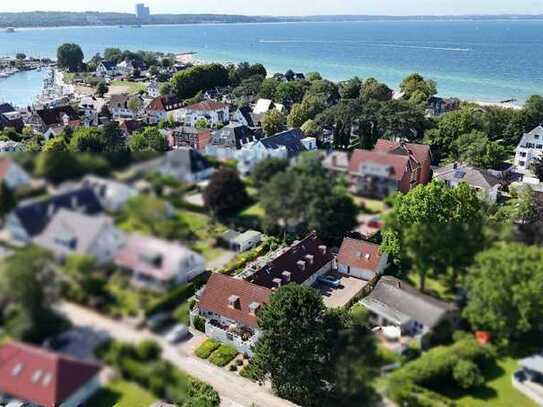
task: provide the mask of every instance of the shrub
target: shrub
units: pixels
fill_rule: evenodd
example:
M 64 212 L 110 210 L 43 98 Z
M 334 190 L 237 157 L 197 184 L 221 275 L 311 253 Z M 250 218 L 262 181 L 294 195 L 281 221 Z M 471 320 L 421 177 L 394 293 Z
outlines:
M 194 328 L 203 333 L 205 333 L 205 320 L 201 317 L 200 316 L 196 316 L 193 321 L 194 327 Z
M 213 339 L 208 339 L 200 345 L 195 351 L 196 356 L 202 359 L 206 359 L 210 357 L 211 354 L 221 346 L 221 344 L 217 341 Z
M 483 384 L 484 380 L 481 374 L 480 370 L 476 364 L 471 361 L 467 360 L 460 360 L 457 364 L 453 369 L 453 378 L 458 384 L 461 388 L 466 389 L 479 386 Z
M 231 364 L 229 367 L 229 370 L 233 372 L 236 371 L 237 371 L 237 366 L 235 364 Z
M 210 362 L 220 367 L 224 367 L 230 362 L 237 356 L 238 352 L 234 347 L 230 345 L 222 344 L 218 349 L 213 352 L 209 358 Z
M 243 361 L 242 359 L 238 359 L 236 362 L 236 363 L 238 366 L 242 366 L 243 365 Z
M 142 361 L 155 361 L 161 357 L 162 349 L 159 344 L 152 340 L 144 340 L 138 345 L 137 350 L 137 354 L 138 358 Z
M 255 372 L 254 369 L 250 363 L 249 364 L 241 369 L 239 373 L 240 375 L 241 376 L 250 380 L 255 381 L 257 380 L 257 377 Z
M 196 379 L 192 378 L 190 380 L 189 394 L 190 398 L 183 406 L 186 407 L 212 407 L 219 406 L 220 402 L 220 398 L 217 392 L 213 388 L 213 387 Z

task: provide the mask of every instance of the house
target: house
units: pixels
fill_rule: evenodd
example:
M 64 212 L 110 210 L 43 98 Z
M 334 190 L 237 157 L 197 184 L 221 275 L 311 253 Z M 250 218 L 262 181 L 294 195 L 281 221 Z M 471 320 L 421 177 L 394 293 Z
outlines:
M 140 73 L 146 69 L 145 65 L 143 62 L 136 60 L 125 60 L 117 64 L 116 69 L 117 73 L 125 77 L 129 77 L 134 76 L 138 73 Z
M 187 125 L 195 127 L 197 121 L 204 119 L 209 127 L 215 127 L 226 124 L 230 121 L 230 113 L 228 104 L 220 102 L 209 101 L 206 101 L 198 103 L 182 108 L 181 113 L 182 121 Z
M 172 177 L 180 181 L 188 183 L 196 183 L 208 179 L 214 171 L 213 167 L 209 163 L 200 153 L 193 149 L 185 147 L 181 147 L 175 150 L 167 152 L 166 155 L 162 158 L 157 171 L 162 175 Z
M 132 284 L 148 290 L 162 292 L 176 285 L 183 284 L 188 282 L 205 271 L 205 263 L 203 257 L 178 243 L 171 242 L 156 238 L 136 234 L 128 235 L 126 243 L 119 251 L 114 261 L 116 265 L 129 274 Z
M 12 140 L 9 140 L 5 141 L 0 141 L 0 153 L 13 152 L 18 152 L 25 151 L 25 144 L 20 142 L 16 142 Z
M 278 103 L 274 103 L 273 101 L 269 99 L 265 99 L 261 98 L 262 99 L 258 99 L 253 109 L 253 113 L 257 115 L 265 114 L 266 113 L 272 110 L 276 110 L 280 112 L 283 112 L 285 108 L 284 105 Z
M 34 237 L 42 233 L 57 211 L 62 208 L 80 212 L 89 215 L 96 215 L 102 212 L 103 208 L 100 202 L 92 188 L 84 187 L 67 190 L 44 199 L 32 199 L 20 202 L 17 206 L 6 218 L 6 227 L 12 238 L 24 242 L 28 242 Z
M 172 120 L 178 122 L 182 121 L 183 112 L 182 112 L 183 102 L 173 95 L 167 96 L 160 96 L 153 99 L 145 109 L 150 124 L 156 124 L 163 121 Z
M 373 290 L 367 297 L 363 298 L 360 302 L 368 311 L 371 324 L 383 328 L 391 326 L 400 328 L 402 335 L 416 338 L 424 342 L 426 336 L 430 333 L 442 322 L 449 321 L 454 324 L 456 320 L 455 315 L 456 309 L 453 305 L 422 293 L 414 287 L 394 277 L 385 276 L 378 281 Z
M 516 388 L 528 397 L 535 401 L 536 405 L 543 405 L 543 351 L 541 353 L 519 360 L 520 369 L 513 374 L 513 386 Z
M 284 285 L 291 283 L 310 286 L 314 284 L 318 278 L 332 270 L 334 256 L 331 250 L 317 237 L 315 233 L 312 233 L 300 241 L 295 241 L 290 247 L 280 250 L 274 258 L 263 267 L 246 277 L 246 280 L 254 284 L 271 289 L 277 289 Z
M 461 164 L 453 163 L 438 169 L 434 173 L 434 178 L 441 180 L 453 188 L 457 186 L 461 183 L 465 183 L 478 192 L 481 198 L 491 203 L 496 203 L 500 195 L 504 181 L 503 179 L 498 177 L 491 171 Z
M 364 280 L 371 281 L 383 273 L 388 264 L 388 254 L 381 252 L 379 245 L 374 244 L 366 241 L 349 238 L 345 238 L 342 243 L 336 261 L 337 271 L 341 273 L 359 278 Z
M 101 178 L 93 175 L 87 175 L 80 184 L 84 188 L 91 188 L 94 192 L 96 196 L 103 208 L 111 212 L 117 212 L 121 210 L 129 200 L 138 195 L 138 191 L 133 187 L 117 181 L 105 178 Z
M 324 157 L 322 164 L 325 169 L 336 175 L 347 175 L 349 168 L 349 154 L 344 151 L 332 151 Z
M 87 127 L 96 126 L 100 125 L 100 115 L 104 107 L 107 103 L 105 99 L 88 96 L 82 98 L 79 104 L 79 112 L 83 126 Z
M 230 121 L 236 123 L 250 127 L 251 128 L 256 126 L 253 121 L 252 112 L 251 108 L 249 106 L 245 106 L 239 108 L 231 114 Z
M 156 80 L 152 80 L 147 83 L 146 87 L 147 93 L 149 97 L 154 98 L 160 97 L 160 85 Z
M 524 134 L 515 150 L 514 164 L 518 172 L 525 174 L 531 173 L 530 169 L 535 160 L 539 159 L 543 154 L 543 127 L 541 124 L 529 132 Z
M 431 179 L 431 167 L 432 157 L 430 148 L 428 145 L 400 142 L 382 139 L 379 139 L 374 147 L 374 151 L 384 152 L 388 154 L 406 156 L 410 158 L 412 165 L 415 169 L 417 184 L 427 184 Z
M 20 401 L 20 404 L 8 404 L 17 406 L 29 403 L 34 406 L 51 407 L 74 407 L 82 405 L 101 387 L 99 375 L 101 371 L 101 366 L 92 362 L 84 361 L 36 347 L 12 341 L 0 345 L 0 400 Z
M 130 95 L 127 93 L 116 94 L 110 95 L 107 104 L 108 108 L 112 115 L 113 119 L 132 119 L 136 116 L 133 110 L 129 108 Z
M 197 295 L 198 305 L 191 313 L 192 322 L 195 316 L 205 319 L 205 331 L 206 335 L 219 341 L 233 345 L 238 351 L 252 355 L 253 347 L 256 343 L 260 334 L 257 324 L 257 315 L 262 306 L 268 303 L 271 292 L 268 288 L 256 285 L 244 280 L 213 272 L 206 285 Z
M 253 230 L 249 230 L 243 233 L 240 233 L 232 230 L 228 230 L 228 231 L 222 234 L 218 239 L 219 243 L 229 249 L 238 252 L 243 252 L 251 249 L 255 247 L 262 242 L 262 233 Z
M 15 190 L 28 187 L 31 185 L 31 179 L 27 172 L 18 164 L 9 157 L 0 157 L 0 182 L 4 182 L 9 188 Z
M 124 120 L 120 120 L 120 122 L 119 127 L 125 136 L 126 137 L 127 137 L 140 130 L 144 128 L 146 124 L 143 120 L 131 119 L 122 119 Z
M 110 217 L 104 215 L 92 216 L 66 209 L 60 209 L 53 216 L 49 223 L 43 231 L 33 239 L 33 243 L 50 251 L 58 260 L 63 261 L 71 255 L 85 255 L 93 257 L 99 265 L 109 264 L 113 259 L 124 241 L 124 234 L 114 226 L 113 221 Z
M 460 105 L 460 100 L 456 98 L 449 98 L 445 99 L 437 96 L 431 96 L 427 101 L 427 107 L 426 112 L 431 116 L 437 117 L 445 113 L 454 111 L 459 109 Z
M 51 127 L 69 126 L 74 127 L 79 127 L 81 123 L 79 116 L 72 106 L 68 105 L 34 110 L 26 121 L 36 132 L 44 133 Z
M 168 144 L 171 149 L 177 149 L 181 147 L 188 147 L 203 153 L 207 145 L 211 139 L 211 129 L 203 129 L 185 126 L 181 126 L 173 129 L 164 129 L 160 131 L 165 134 Z
M 102 78 L 112 78 L 118 75 L 117 66 L 116 62 L 110 61 L 102 61 L 97 67 L 95 73 L 97 77 Z
M 13 108 L 10 104 L 6 103 L 2 103 L 0 106 L 0 130 L 4 130 L 6 128 L 14 128 L 18 133 L 22 131 L 24 127 L 24 123 L 22 119 L 21 114 Z
M 50 127 L 43 135 L 44 139 L 48 141 L 51 139 L 55 138 L 63 134 L 68 127 L 60 126 L 56 127 Z
M 243 146 L 256 141 L 261 138 L 261 134 L 244 125 L 233 123 L 231 123 L 221 129 L 214 131 L 210 141 L 206 147 L 206 155 L 218 158 L 220 160 L 226 160 L 233 159 L 236 151 L 240 150 Z
M 299 129 L 292 129 L 287 131 L 279 133 L 273 136 L 261 139 L 251 143 L 245 144 L 241 149 L 236 152 L 235 157 L 238 161 L 238 171 L 242 174 L 246 175 L 250 173 L 257 163 L 269 158 L 279 158 L 292 160 L 302 152 L 316 150 L 317 148 L 316 139 L 311 137 L 305 137 Z

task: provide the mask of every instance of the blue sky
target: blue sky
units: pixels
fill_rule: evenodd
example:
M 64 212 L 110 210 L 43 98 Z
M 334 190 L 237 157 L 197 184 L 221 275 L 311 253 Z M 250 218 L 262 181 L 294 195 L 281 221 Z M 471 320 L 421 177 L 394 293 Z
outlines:
M 161 13 L 201 13 L 205 12 L 216 13 L 262 15 L 297 15 L 320 14 L 374 14 L 397 15 L 415 15 L 426 14 L 430 15 L 447 14 L 488 14 L 517 13 L 528 14 L 543 13 L 543 0 L 537 0 L 296 0 L 150 0 L 145 1 L 151 8 L 152 12 Z M 132 12 L 137 1 L 117 0 L 96 0 L 90 1 L 58 0 L 27 0 L 15 1 L 1 0 L 0 11 L 59 10 L 81 11 L 86 10 L 115 11 Z

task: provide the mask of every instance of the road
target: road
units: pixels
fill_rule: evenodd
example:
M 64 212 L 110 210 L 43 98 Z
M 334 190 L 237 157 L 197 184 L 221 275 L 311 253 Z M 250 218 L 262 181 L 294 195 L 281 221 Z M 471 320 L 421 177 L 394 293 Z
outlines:
M 221 406 L 226 407 L 295 407 L 296 405 L 273 395 L 268 389 L 241 377 L 236 374 L 215 366 L 196 357 L 183 346 L 183 348 L 170 345 L 159 336 L 154 334 L 147 330 L 137 330 L 123 323 L 111 319 L 80 306 L 71 303 L 63 302 L 58 307 L 74 325 L 91 328 L 98 331 L 107 331 L 115 340 L 136 343 L 146 339 L 152 339 L 160 343 L 163 348 L 163 357 L 185 372 L 213 386 L 221 398 Z

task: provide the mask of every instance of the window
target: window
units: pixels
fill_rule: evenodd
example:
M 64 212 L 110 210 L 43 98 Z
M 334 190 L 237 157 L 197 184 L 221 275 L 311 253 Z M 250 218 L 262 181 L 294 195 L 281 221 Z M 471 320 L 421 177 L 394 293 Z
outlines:
M 526 163 L 524 162 L 526 161 L 520 161 L 519 164 L 521 167 L 524 167 Z
M 527 154 L 525 152 L 521 152 L 523 153 L 520 153 L 520 156 L 524 158 L 525 158 Z

